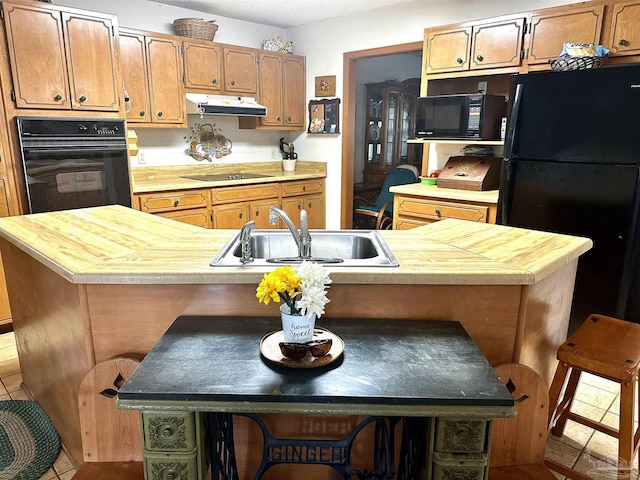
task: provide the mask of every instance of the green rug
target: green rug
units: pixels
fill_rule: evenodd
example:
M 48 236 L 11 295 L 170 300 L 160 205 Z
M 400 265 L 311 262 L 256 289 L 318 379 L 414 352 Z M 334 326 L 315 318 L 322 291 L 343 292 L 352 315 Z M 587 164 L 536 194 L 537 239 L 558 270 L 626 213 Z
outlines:
M 9 400 L 0 402 L 0 480 L 37 480 L 50 469 L 58 456 L 60 449 L 60 439 L 53 425 L 44 411 L 35 401 Z

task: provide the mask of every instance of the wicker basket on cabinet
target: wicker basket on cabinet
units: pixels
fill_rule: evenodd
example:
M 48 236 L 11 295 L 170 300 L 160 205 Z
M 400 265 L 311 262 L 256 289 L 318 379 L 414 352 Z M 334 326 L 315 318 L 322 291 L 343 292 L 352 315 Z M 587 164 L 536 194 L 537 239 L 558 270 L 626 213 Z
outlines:
M 178 35 L 191 38 L 207 40 L 212 41 L 219 26 L 215 24 L 215 20 L 209 21 L 205 21 L 200 18 L 180 18 L 174 20 L 173 25 Z

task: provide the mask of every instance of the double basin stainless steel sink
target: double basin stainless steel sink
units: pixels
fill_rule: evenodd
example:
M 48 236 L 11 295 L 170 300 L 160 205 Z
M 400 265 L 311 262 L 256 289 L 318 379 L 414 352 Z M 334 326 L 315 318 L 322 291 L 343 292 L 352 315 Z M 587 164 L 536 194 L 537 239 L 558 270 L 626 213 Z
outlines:
M 380 234 L 374 230 L 340 230 L 336 231 L 320 230 L 311 230 L 311 258 L 305 260 L 326 264 L 333 267 L 397 267 L 399 264 Z M 298 257 L 298 248 L 294 239 L 288 230 L 254 230 L 249 241 L 252 255 L 255 260 L 244 265 L 239 261 L 242 255 L 242 246 L 239 233 L 235 234 L 225 245 L 218 255 L 211 261 L 211 266 L 218 267 L 227 267 L 234 266 L 255 267 L 282 264 L 294 264 L 302 262 L 302 258 Z

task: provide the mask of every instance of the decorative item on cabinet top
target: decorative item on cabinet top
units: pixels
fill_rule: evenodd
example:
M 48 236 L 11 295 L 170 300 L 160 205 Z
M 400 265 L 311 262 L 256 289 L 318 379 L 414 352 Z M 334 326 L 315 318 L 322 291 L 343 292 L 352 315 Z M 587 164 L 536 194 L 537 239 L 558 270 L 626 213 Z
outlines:
M 264 50 L 280 52 L 284 52 L 288 53 L 293 54 L 293 45 L 291 41 L 285 41 L 283 37 L 279 34 L 275 34 L 272 38 L 268 40 L 264 40 L 263 45 Z
M 564 43 L 562 51 L 558 57 L 548 61 L 554 71 L 564 71 L 579 70 L 595 68 L 599 68 L 604 65 L 609 50 L 600 45 L 575 43 Z
M 213 41 L 219 26 L 215 24 L 215 20 L 205 21 L 201 18 L 180 18 L 174 20 L 173 25 L 178 35 L 190 38 Z
M 340 114 L 339 109 L 340 101 L 339 97 L 334 99 L 309 100 L 309 122 L 308 133 L 319 134 L 340 133 Z

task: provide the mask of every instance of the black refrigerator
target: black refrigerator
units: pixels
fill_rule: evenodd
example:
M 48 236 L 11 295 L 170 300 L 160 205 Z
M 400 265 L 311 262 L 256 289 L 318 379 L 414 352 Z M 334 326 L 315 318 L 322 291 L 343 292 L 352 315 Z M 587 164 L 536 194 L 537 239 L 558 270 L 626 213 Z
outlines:
M 639 271 L 640 239 L 638 228 L 640 193 L 639 173 L 640 153 L 640 64 L 566 72 L 539 72 L 514 76 L 511 85 L 509 115 L 500 190 L 499 224 L 590 237 L 594 243 L 593 249 L 579 258 L 571 315 L 570 331 L 575 330 L 590 313 L 599 313 L 640 323 L 640 275 Z

